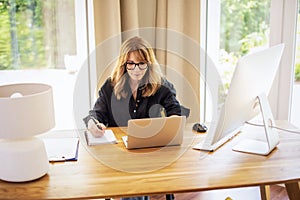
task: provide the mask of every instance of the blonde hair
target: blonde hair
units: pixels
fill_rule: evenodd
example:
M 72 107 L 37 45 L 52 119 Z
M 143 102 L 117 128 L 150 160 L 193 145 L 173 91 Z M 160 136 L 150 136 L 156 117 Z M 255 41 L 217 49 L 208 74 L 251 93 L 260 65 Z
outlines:
M 135 37 L 130 38 L 123 42 L 122 47 L 121 45 L 120 53 L 117 64 L 114 69 L 111 75 L 111 79 L 114 89 L 114 93 L 117 99 L 126 98 L 128 94 L 124 89 L 125 83 L 128 81 L 129 77 L 127 73 L 127 70 L 125 65 L 127 61 L 129 53 L 132 52 L 136 52 L 140 59 L 145 61 L 148 63 L 148 67 L 147 71 L 144 76 L 142 81 L 145 84 L 142 91 L 142 97 L 148 97 L 154 95 L 161 85 L 162 78 L 163 76 L 159 65 L 155 57 L 154 51 L 148 42 L 143 39 L 139 37 L 135 36 Z

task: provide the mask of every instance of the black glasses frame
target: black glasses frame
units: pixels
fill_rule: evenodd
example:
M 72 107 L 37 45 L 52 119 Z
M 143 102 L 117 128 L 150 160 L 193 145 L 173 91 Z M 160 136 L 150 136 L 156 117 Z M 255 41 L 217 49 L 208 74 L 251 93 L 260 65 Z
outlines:
M 148 63 L 140 62 L 141 63 L 127 62 L 125 64 L 126 69 L 129 70 L 134 70 L 136 67 L 137 65 L 139 69 L 142 70 L 146 70 L 148 67 Z M 132 68 L 128 68 L 127 65 L 130 65 L 128 64 L 133 65 L 135 66 Z M 144 68 L 139 65 L 144 65 L 145 64 L 146 65 L 145 68 Z

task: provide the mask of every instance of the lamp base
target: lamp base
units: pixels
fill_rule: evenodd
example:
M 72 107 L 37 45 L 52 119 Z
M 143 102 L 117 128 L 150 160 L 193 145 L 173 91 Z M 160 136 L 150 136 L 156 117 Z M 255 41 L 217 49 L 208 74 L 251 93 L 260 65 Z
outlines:
M 43 176 L 48 172 L 49 168 L 49 163 L 44 143 L 42 140 L 34 137 L 31 138 L 14 140 L 0 140 L 0 158 L 1 162 L 0 167 L 0 179 L 11 182 L 22 182 L 34 180 L 39 178 Z

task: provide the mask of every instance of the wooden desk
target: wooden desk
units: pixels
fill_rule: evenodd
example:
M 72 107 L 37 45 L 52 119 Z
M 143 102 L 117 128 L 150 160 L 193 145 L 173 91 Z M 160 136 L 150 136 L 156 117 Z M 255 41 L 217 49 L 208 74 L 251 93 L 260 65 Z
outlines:
M 205 136 L 202 134 L 196 134 L 191 131 L 191 126 L 186 126 L 185 141 L 181 147 L 171 147 L 159 149 L 148 149 L 128 151 L 120 140 L 118 145 L 105 145 L 89 148 L 93 152 L 99 155 L 95 157 L 90 155 L 83 144 L 80 147 L 79 158 L 77 162 L 54 163 L 50 165 L 49 173 L 38 180 L 25 183 L 11 183 L 0 181 L 0 199 L 86 199 L 158 194 L 188 192 L 251 186 L 262 186 L 282 183 L 286 184 L 290 197 L 298 200 L 300 195 L 298 182 L 300 178 L 300 135 L 286 132 L 280 132 L 280 144 L 268 157 L 235 152 L 230 149 L 242 136 L 241 134 L 227 143 L 215 152 L 211 153 L 194 150 L 190 148 Z M 114 128 L 113 131 L 118 134 L 123 134 L 122 129 Z

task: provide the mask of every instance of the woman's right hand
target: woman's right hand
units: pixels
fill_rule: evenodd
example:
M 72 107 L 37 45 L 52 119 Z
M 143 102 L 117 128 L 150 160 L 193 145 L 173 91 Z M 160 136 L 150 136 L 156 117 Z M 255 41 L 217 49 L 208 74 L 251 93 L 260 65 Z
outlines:
M 92 134 L 95 137 L 102 137 L 104 135 L 105 131 L 106 128 L 104 124 L 101 123 L 95 119 L 90 119 L 88 122 L 88 129 Z

